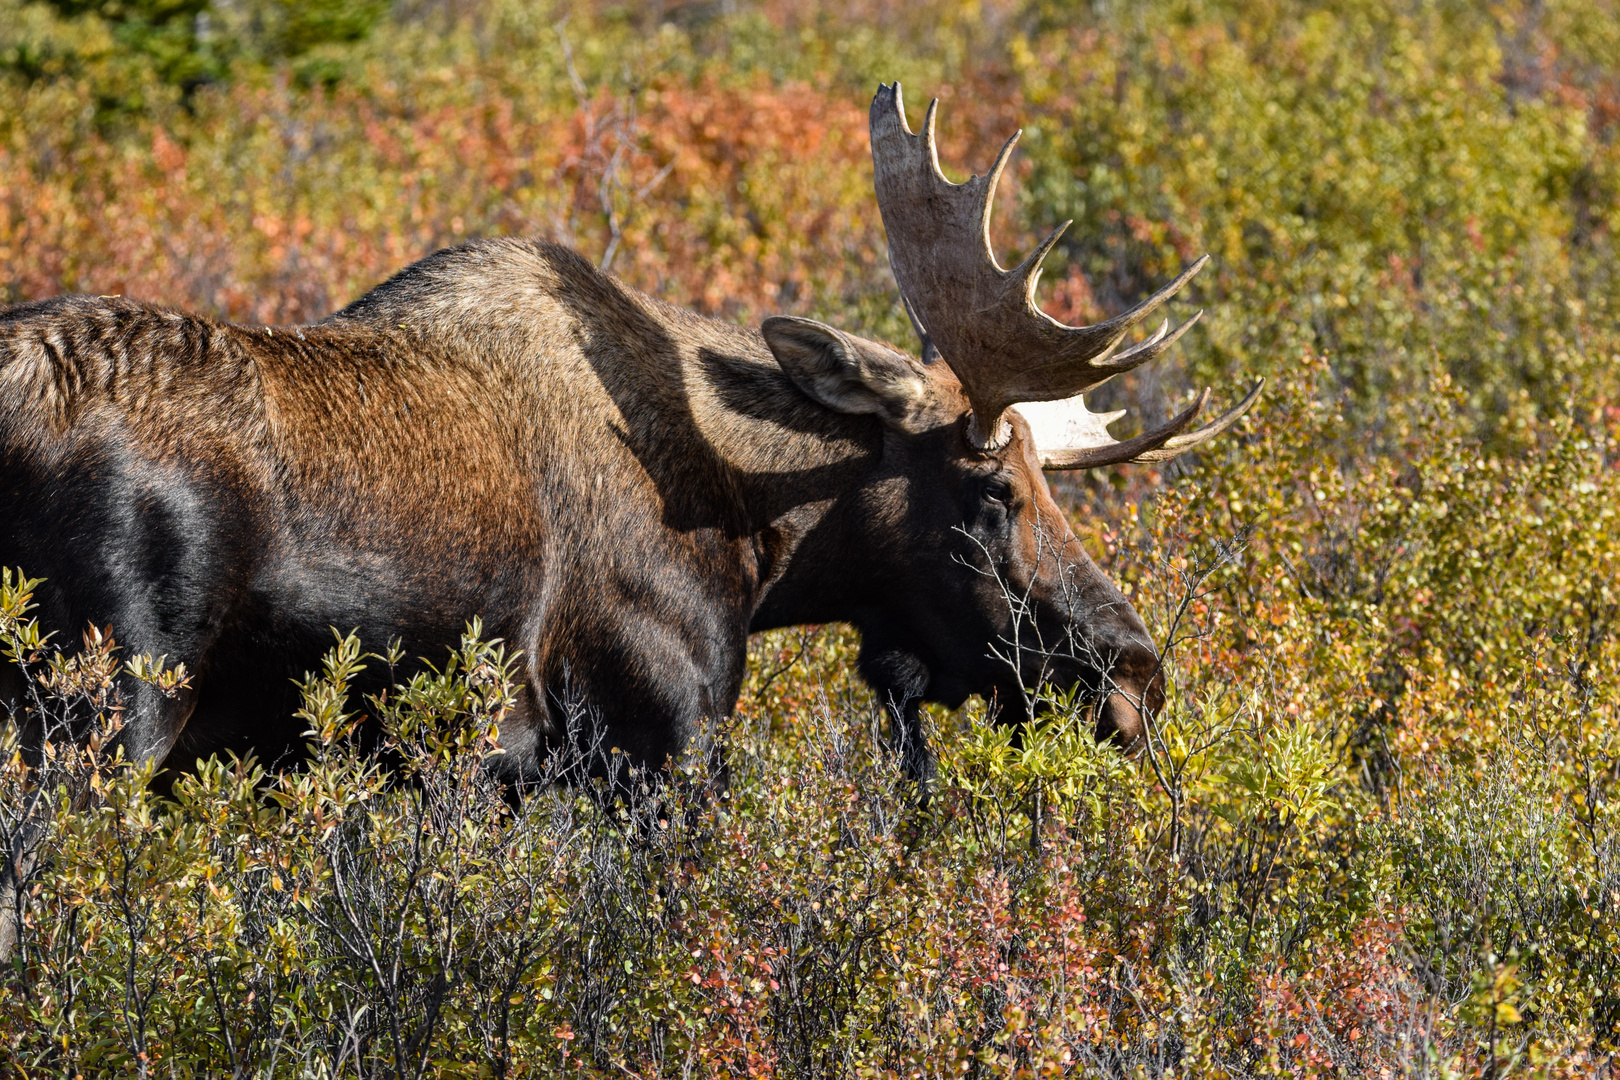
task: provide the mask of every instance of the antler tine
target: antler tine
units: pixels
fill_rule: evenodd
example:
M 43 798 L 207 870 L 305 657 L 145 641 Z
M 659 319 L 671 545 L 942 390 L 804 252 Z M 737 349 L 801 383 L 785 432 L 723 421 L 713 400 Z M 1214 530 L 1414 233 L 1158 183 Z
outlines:
M 927 108 L 921 133 L 929 163 L 935 178 L 942 183 L 949 184 L 939 163 L 936 134 L 936 122 L 939 102 L 938 98 L 932 98 Z M 894 85 L 895 106 L 902 128 L 906 127 L 901 89 L 898 80 Z
M 1162 287 L 1146 300 L 1124 313 L 1091 328 L 1100 330 L 1106 328 L 1122 337 L 1133 327 L 1141 322 L 1182 289 L 1209 261 L 1209 255 L 1200 257 L 1187 267 L 1173 280 Z
M 1211 392 L 1207 387 L 1192 405 L 1163 425 L 1130 439 L 1116 442 L 1106 433 L 1106 425 L 1124 413 L 1090 414 L 1080 396 L 1070 400 L 1021 405 L 1019 411 L 1025 415 L 1040 452 L 1042 468 L 1049 470 L 1071 470 L 1131 463 L 1161 462 L 1171 460 L 1215 438 L 1248 412 L 1257 401 L 1265 380 L 1260 378 L 1241 402 L 1208 424 L 1190 433 L 1181 434 L 1207 405 Z
M 932 98 L 926 112 L 921 134 L 934 178 L 946 187 L 966 189 L 974 195 L 974 215 L 982 226 L 983 254 L 997 271 L 1005 274 L 995 257 L 989 233 L 994 196 L 1001 175 L 1022 133 L 1020 128 L 1004 144 L 988 172 L 982 177 L 975 175 L 961 185 L 951 183 L 944 174 L 939 162 L 936 127 L 939 99 Z M 894 85 L 894 95 L 902 126 L 905 122 L 900 85 L 897 81 Z
M 1151 335 L 1124 352 L 1110 358 L 1116 362 L 1128 359 L 1142 351 L 1151 348 L 1164 340 L 1169 328 L 1169 319 L 1164 319 L 1157 330 Z M 1190 324 L 1192 319 L 1178 327 L 1178 335 Z
M 1139 455 L 1156 450 L 1191 424 L 1207 405 L 1211 392 L 1206 388 L 1195 402 L 1165 424 L 1128 440 L 1116 441 L 1099 427 L 1101 440 L 1091 445 L 1061 445 L 1061 441 L 1049 439 L 1043 446 L 1041 434 L 1032 429 L 1040 453 L 1043 470 L 1069 470 L 1099 467 L 1139 460 Z M 1025 404 L 1020 409 L 1028 421 L 1029 404 Z M 1069 407 L 1071 402 L 1051 402 L 1055 406 Z M 1074 402 L 1080 412 L 1085 412 L 1083 401 Z M 1043 419 L 1043 428 L 1051 423 Z
M 984 256 L 996 272 L 1016 279 L 1017 275 L 1003 270 L 995 256 L 990 236 L 990 228 L 994 196 L 1001 176 L 1022 134 L 1021 128 L 1007 139 L 988 172 L 981 178 L 975 178 L 968 182 L 977 188 L 978 210 L 981 223 L 981 237 Z M 1036 271 L 1038 276 L 1039 265 L 1037 260 Z
M 1166 440 L 1160 448 L 1139 455 L 1133 460 L 1141 462 L 1156 462 L 1170 460 L 1211 440 L 1236 423 L 1257 401 L 1266 380 L 1262 378 L 1257 380 L 1249 392 L 1241 402 L 1204 427 L 1185 435 L 1176 435 Z
M 1204 255 L 1187 267 L 1173 280 L 1137 306 L 1107 321 L 1080 328 L 1067 327 L 1036 309 L 1036 313 L 1064 330 L 1085 331 L 1108 340 L 1094 354 L 1074 357 L 1061 356 L 1037 365 L 1032 369 L 1041 373 L 1044 381 L 1061 383 L 1064 369 L 1079 369 L 1078 375 L 1093 387 L 1115 374 L 1129 370 L 1156 357 L 1162 350 L 1144 355 L 1137 351 L 1151 345 L 1151 341 L 1141 342 L 1116 357 L 1113 353 L 1129 331 L 1182 289 L 1210 260 Z M 1166 348 L 1202 317 L 1201 310 L 1178 327 L 1174 334 L 1165 344 Z M 1131 364 L 1123 362 L 1132 356 L 1136 358 Z
M 1110 376 L 1136 368 L 1158 357 L 1178 341 L 1190 328 L 1201 320 L 1203 312 L 1199 311 L 1170 331 L 1168 320 L 1164 320 L 1160 327 L 1153 335 L 1123 351 L 1095 362 L 1094 366 L 1108 371 Z
M 1073 222 L 1070 218 L 1059 225 L 1014 269 L 1013 274 L 1025 282 L 1024 291 L 1029 307 L 1044 317 L 1051 318 L 1040 311 L 1035 300 L 1035 293 L 1044 260 L 1063 234 Z
M 972 407 L 969 435 L 983 450 L 999 446 L 1007 434 L 1000 417 L 1013 403 L 1065 399 L 1160 354 L 1197 318 L 1110 358 L 1128 332 L 1181 288 L 1208 260 L 1200 259 L 1152 297 L 1117 317 L 1092 326 L 1069 327 L 1039 310 L 1034 295 L 1043 262 L 1069 223 L 1059 227 L 1011 271 L 1002 268 L 994 256 L 989 231 L 995 189 L 1020 135 L 1009 137 L 987 173 L 953 185 L 939 168 L 936 133 L 938 101 L 931 102 L 920 133 L 914 135 L 905 121 L 900 83 L 881 86 L 870 109 L 875 189 L 889 241 L 891 266 L 919 335 L 955 373 Z

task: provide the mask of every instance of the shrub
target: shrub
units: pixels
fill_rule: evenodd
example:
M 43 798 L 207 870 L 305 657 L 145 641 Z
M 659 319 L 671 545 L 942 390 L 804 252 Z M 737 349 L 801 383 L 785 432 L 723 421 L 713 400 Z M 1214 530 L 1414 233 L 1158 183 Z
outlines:
M 584 778 L 600 747 L 582 710 L 545 786 L 503 792 L 480 766 L 497 749 L 511 658 L 472 628 L 453 659 L 372 701 L 349 691 L 382 642 L 343 641 L 304 688 L 311 763 L 276 775 L 251 762 L 204 762 L 163 801 L 103 753 L 128 679 L 184 679 L 82 627 L 35 627 L 16 571 L 0 587 L 0 638 L 26 674 L 25 712 L 7 727 L 0 817 L 14 852 L 31 846 L 24 948 L 0 995 L 0 1030 L 15 1071 L 291 1075 L 959 1076 L 964 1075 L 1613 1076 L 1620 1018 L 1616 588 L 1616 129 L 1615 16 L 1606 4 L 1410 5 L 1194 0 L 1133 5 L 686 6 L 665 14 L 482 0 L 297 31 L 295 12 L 185 98 L 104 16 L 0 3 L 0 295 L 126 292 L 254 322 L 316 319 L 418 255 L 468 236 L 521 232 L 558 237 L 660 298 L 740 321 L 783 310 L 906 341 L 870 196 L 862 105 L 879 77 L 942 96 L 942 160 L 953 178 L 984 167 L 1011 128 L 1026 128 L 992 225 L 1004 264 L 1065 216 L 1077 219 L 1052 259 L 1042 303 L 1071 322 L 1117 310 L 1198 252 L 1217 256 L 1195 287 L 1211 317 L 1183 342 L 1184 365 L 1125 377 L 1094 396 L 1155 421 L 1194 385 L 1269 378 L 1262 411 L 1195 460 L 1054 481 L 1077 532 L 1148 619 L 1166 654 L 1169 700 L 1138 759 L 1090 743 L 1084 709 L 1065 702 L 1014 738 L 977 710 L 929 714 L 941 774 L 925 802 L 882 750 L 882 714 L 851 678 L 854 640 L 841 626 L 762 636 L 739 709 L 710 733 L 728 761 L 723 791 L 707 756 L 609 786 Z M 23 734 L 60 728 L 52 753 L 27 766 Z

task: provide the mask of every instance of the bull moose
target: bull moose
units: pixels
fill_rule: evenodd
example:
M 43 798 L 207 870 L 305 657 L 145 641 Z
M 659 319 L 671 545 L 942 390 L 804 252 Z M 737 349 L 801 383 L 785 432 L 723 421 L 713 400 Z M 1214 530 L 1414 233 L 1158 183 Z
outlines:
M 521 651 L 525 686 L 493 767 L 520 781 L 558 737 L 562 695 L 577 694 L 630 759 L 657 766 L 680 751 L 703 721 L 730 713 L 741 690 L 749 633 L 794 624 L 848 621 L 861 631 L 860 673 L 892 708 L 907 767 L 918 776 L 930 767 L 918 729 L 918 703 L 994 696 L 1007 716 L 1023 715 L 1026 688 L 1045 680 L 1092 695 L 1099 734 L 1131 743 L 1161 699 L 1158 658 L 1140 617 L 1083 551 L 1053 500 L 1042 471 L 1168 459 L 1207 441 L 1249 410 L 1260 388 L 1206 427 L 1191 429 L 1210 392 L 1163 426 L 1117 442 L 1080 394 L 1163 353 L 1199 316 L 1120 349 L 1126 334 L 1186 283 L 1204 259 L 1131 311 L 1093 326 L 1068 327 L 1043 314 L 1032 299 L 1040 266 L 1062 227 L 1011 271 L 998 267 L 987 236 L 992 196 L 1016 134 L 985 176 L 952 185 L 938 169 L 932 105 L 920 136 L 908 129 L 898 83 L 880 88 L 870 111 L 876 194 L 902 299 L 922 342 L 917 358 L 806 318 L 769 317 L 756 329 L 711 320 L 638 293 L 560 245 L 508 238 L 473 242 L 426 257 L 318 325 L 240 326 L 120 298 L 65 296 L 0 311 L 0 562 L 43 577 L 39 617 L 53 627 L 112 624 L 126 648 L 185 662 L 192 682 L 174 697 L 132 683 L 120 741 L 128 758 L 178 767 L 223 750 L 274 761 L 302 745 L 293 677 L 316 666 L 337 626 L 427 657 L 454 643 L 471 617 Z M 0 672 L 0 707 L 18 708 L 25 687 L 14 668 Z

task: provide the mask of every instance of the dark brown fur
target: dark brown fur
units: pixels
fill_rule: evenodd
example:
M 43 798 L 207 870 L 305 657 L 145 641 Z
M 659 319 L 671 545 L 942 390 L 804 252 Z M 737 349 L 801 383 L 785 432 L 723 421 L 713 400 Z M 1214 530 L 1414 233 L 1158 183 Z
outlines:
M 634 292 L 560 246 L 509 240 L 473 243 L 426 258 L 320 325 L 297 328 L 238 327 L 122 299 L 63 297 L 0 312 L 0 563 L 43 577 L 41 622 L 65 634 L 111 622 L 125 648 L 186 663 L 194 688 L 174 701 L 138 687 L 123 738 L 130 754 L 179 766 L 224 749 L 276 760 L 300 744 L 292 678 L 315 668 L 338 627 L 377 647 L 398 637 L 408 654 L 439 658 L 473 616 L 523 654 L 528 691 L 502 733 L 513 778 L 530 771 L 558 728 L 562 700 L 575 696 L 605 725 L 611 742 L 651 765 L 681 751 L 704 718 L 729 714 L 740 690 L 749 631 L 800 622 L 853 621 L 863 632 L 862 672 L 895 706 L 914 772 L 928 769 L 916 728 L 916 703 L 983 693 L 1011 703 L 1040 673 L 1027 656 L 1017 672 L 987 654 L 1017 629 L 1003 591 L 1031 596 L 1030 627 L 1049 641 L 1069 635 L 1071 656 L 1046 661 L 1046 676 L 1108 692 L 1101 725 L 1132 739 L 1155 693 L 1155 658 L 1138 617 L 1080 549 L 1055 508 L 1022 426 L 1004 451 L 978 453 L 962 437 L 968 403 L 949 371 L 804 321 L 768 320 L 763 332 L 697 317 Z

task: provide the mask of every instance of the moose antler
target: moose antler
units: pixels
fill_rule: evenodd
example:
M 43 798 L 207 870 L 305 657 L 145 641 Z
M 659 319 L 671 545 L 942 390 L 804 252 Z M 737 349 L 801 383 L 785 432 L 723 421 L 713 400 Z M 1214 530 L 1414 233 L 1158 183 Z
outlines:
M 1080 396 L 1060 401 L 1019 403 L 1018 412 L 1027 420 L 1044 469 L 1057 470 L 1093 468 L 1130 462 L 1158 462 L 1170 460 L 1216 437 L 1240 419 L 1257 402 L 1264 379 L 1258 380 L 1242 401 L 1202 428 L 1188 434 L 1181 434 L 1207 405 L 1210 393 L 1206 388 L 1191 406 L 1163 425 L 1128 440 L 1116 440 L 1107 432 L 1107 425 L 1125 415 L 1125 409 L 1107 413 L 1091 413 Z
M 1071 222 L 1064 222 L 1016 267 L 1004 271 L 995 260 L 988 236 L 994 188 L 1021 132 L 1008 139 L 989 172 L 955 185 L 939 169 L 935 136 L 937 99 L 930 104 L 921 134 L 912 134 L 905 120 L 900 84 L 882 85 L 871 106 L 870 126 L 877 198 L 888 239 L 891 264 L 907 310 L 923 342 L 924 359 L 941 358 L 960 381 L 971 405 L 970 439 L 982 449 L 999 448 L 1009 435 L 1002 415 L 1011 405 L 1069 400 L 1109 378 L 1156 358 L 1201 318 L 1201 311 L 1172 330 L 1167 320 L 1149 337 L 1116 354 L 1126 334 L 1185 285 L 1208 260 L 1203 256 L 1143 303 L 1105 322 L 1083 327 L 1070 327 L 1041 312 L 1033 298 L 1042 262 Z M 1208 427 L 1187 435 L 1181 434 L 1207 401 L 1207 393 L 1190 409 L 1162 427 L 1121 444 L 1107 436 L 1106 423 L 1077 400 L 1063 403 L 1079 419 L 1073 424 L 1043 423 L 1043 429 L 1087 431 L 1088 442 L 1051 447 L 1050 468 L 1078 468 L 1129 460 L 1163 460 L 1210 439 L 1241 416 L 1258 397 L 1259 383 L 1240 405 Z M 1049 421 L 1057 419 L 1053 410 L 1041 410 Z

